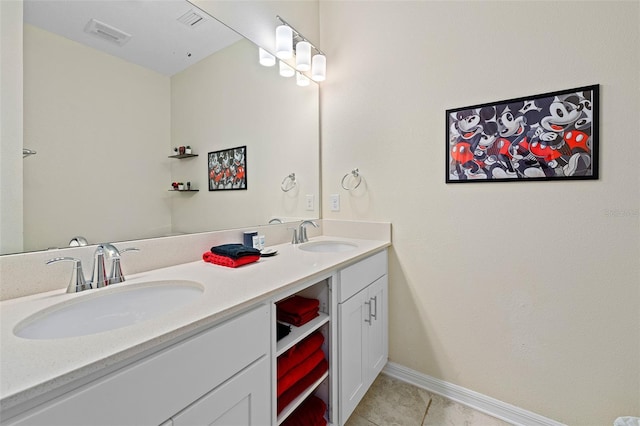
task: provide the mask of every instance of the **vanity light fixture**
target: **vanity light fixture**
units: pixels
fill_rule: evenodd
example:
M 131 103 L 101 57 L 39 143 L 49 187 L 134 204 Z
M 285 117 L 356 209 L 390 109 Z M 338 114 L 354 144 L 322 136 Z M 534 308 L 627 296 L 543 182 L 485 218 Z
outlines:
M 290 66 L 286 63 L 280 59 L 279 64 L 279 72 L 282 77 L 291 77 L 295 74 L 295 70 Z
M 312 69 L 311 76 L 313 80 L 318 81 L 322 81 L 326 80 L 326 56 L 323 54 L 315 54 L 312 59 Z
M 264 66 L 269 67 L 274 66 L 276 62 L 276 58 L 270 53 L 260 47 L 259 50 L 259 63 Z
M 276 29 L 276 56 L 282 59 L 287 59 L 292 58 L 295 54 L 295 67 L 299 74 L 308 79 L 303 73 L 311 71 L 311 78 L 315 81 L 324 81 L 326 78 L 326 55 L 299 32 L 278 15 L 276 17 L 280 24 Z M 297 79 L 299 85 L 307 85 L 303 83 L 300 84 L 301 79 Z M 281 76 L 282 74 L 282 65 L 281 66 Z M 315 53 L 312 57 L 312 52 Z
M 276 29 L 276 56 L 281 59 L 290 59 L 293 55 L 293 32 L 291 27 L 285 24 L 279 25 Z
M 296 69 L 300 71 L 309 71 L 311 68 L 311 44 L 306 41 L 301 41 L 296 44 Z

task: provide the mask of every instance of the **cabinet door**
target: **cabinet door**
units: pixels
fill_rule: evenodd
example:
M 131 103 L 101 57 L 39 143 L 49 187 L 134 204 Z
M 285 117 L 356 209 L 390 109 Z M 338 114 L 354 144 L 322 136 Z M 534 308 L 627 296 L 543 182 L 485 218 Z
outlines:
M 367 290 L 363 290 L 339 305 L 339 376 L 339 402 L 340 420 L 342 424 L 349 417 L 366 392 L 367 388 L 367 366 L 365 361 L 367 332 L 368 323 L 364 322 L 369 318 L 368 306 L 364 304 L 367 299 Z
M 387 296 L 388 280 L 386 275 L 377 280 L 368 287 L 367 292 L 368 301 L 367 308 L 370 309 L 371 319 L 370 323 L 367 323 L 368 343 L 366 348 L 367 356 L 367 367 L 368 373 L 367 388 L 370 386 L 386 364 L 388 357 L 388 327 Z
M 178 414 L 173 417 L 173 426 L 200 425 L 241 426 L 260 426 L 269 424 L 271 416 L 270 405 L 270 378 L 268 356 L 263 358 L 241 372 L 225 383 L 213 390 Z

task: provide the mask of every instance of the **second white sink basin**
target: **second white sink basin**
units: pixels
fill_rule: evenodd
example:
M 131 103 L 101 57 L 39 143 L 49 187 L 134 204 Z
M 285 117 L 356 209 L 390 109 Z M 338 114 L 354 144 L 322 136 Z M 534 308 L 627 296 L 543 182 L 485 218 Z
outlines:
M 173 280 L 171 281 L 156 281 L 117 287 L 113 291 L 110 286 L 104 290 L 88 290 L 85 296 L 79 297 L 71 301 L 61 303 L 41 311 L 25 319 L 14 328 L 15 336 L 31 339 L 55 339 L 88 335 L 124 327 L 145 321 L 196 301 L 203 293 L 204 287 L 197 282 Z
M 314 241 L 302 244 L 298 247 L 302 250 L 312 252 L 346 252 L 354 249 L 358 246 L 355 244 L 343 241 Z

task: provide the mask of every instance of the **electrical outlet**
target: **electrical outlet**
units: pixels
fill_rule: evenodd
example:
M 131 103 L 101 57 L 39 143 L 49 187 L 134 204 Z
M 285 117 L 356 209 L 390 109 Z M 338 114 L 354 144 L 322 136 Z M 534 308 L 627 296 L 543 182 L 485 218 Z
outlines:
M 331 194 L 330 197 L 330 207 L 331 211 L 340 211 L 340 198 L 339 194 Z
M 314 195 L 312 194 L 307 194 L 306 197 L 306 210 L 309 211 L 313 211 L 314 209 Z

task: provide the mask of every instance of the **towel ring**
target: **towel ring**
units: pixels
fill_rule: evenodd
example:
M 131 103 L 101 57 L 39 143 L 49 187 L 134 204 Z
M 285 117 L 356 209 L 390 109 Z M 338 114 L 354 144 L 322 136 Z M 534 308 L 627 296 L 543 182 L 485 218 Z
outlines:
M 284 178 L 281 184 L 281 190 L 284 192 L 288 192 L 294 188 L 297 184 L 296 180 L 295 173 L 290 174 Z
M 342 188 L 349 191 L 350 190 L 354 190 L 359 187 L 362 181 L 362 177 L 359 173 L 359 169 L 355 168 L 349 173 L 345 174 L 345 175 L 342 179 L 341 184 Z M 352 188 L 348 188 L 345 184 L 345 180 L 351 176 L 355 179 L 357 179 L 357 183 Z

